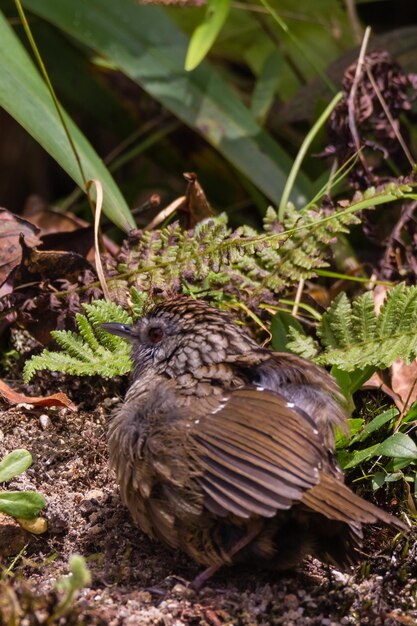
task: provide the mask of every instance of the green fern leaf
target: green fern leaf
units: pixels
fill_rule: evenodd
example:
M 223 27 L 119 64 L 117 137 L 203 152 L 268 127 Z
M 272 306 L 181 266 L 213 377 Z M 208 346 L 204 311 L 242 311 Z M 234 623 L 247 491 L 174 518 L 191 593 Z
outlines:
M 361 342 L 371 341 L 377 332 L 377 319 L 375 311 L 375 305 L 372 292 L 366 292 L 352 303 L 352 326 L 354 326 L 356 338 Z
M 350 304 L 345 294 L 339 295 L 324 315 L 318 329 L 318 333 L 325 348 L 321 354 L 315 357 L 316 362 L 325 365 L 336 366 L 344 371 L 360 370 L 370 366 L 376 369 L 388 368 L 398 357 L 408 363 L 417 357 L 417 288 L 400 284 L 389 291 L 378 317 L 375 313 L 372 293 L 365 293 Z
M 45 350 L 39 355 L 34 356 L 24 365 L 24 381 L 29 381 L 37 371 L 42 370 L 57 371 L 79 376 L 92 375 L 100 375 L 104 377 L 112 377 L 128 373 L 132 368 L 129 344 L 118 337 L 113 336 L 99 328 L 99 324 L 108 321 L 130 324 L 132 321 L 128 313 L 116 304 L 102 300 L 94 302 L 89 305 L 83 305 L 86 312 L 86 316 L 78 314 L 76 318 L 80 336 L 73 332 L 63 331 L 53 331 L 52 334 L 63 351 L 58 353 Z
M 286 345 L 286 349 L 287 349 L 296 354 L 304 357 L 304 358 L 312 360 L 316 357 L 319 351 L 319 347 L 312 337 L 306 335 L 293 326 L 290 326 L 288 330 L 288 334 L 290 338 Z
M 332 348 L 350 346 L 353 340 L 352 321 L 352 310 L 351 305 L 345 293 L 341 293 L 336 298 L 331 305 L 329 309 L 323 316 L 319 327 L 317 333 L 325 347 Z

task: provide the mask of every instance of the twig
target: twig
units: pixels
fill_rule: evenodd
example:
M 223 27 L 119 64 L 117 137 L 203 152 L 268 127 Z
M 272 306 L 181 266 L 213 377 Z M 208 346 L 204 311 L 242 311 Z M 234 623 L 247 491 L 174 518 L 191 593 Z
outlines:
M 95 264 L 97 273 L 104 296 L 107 301 L 111 301 L 110 293 L 106 281 L 100 255 L 99 238 L 99 230 L 102 207 L 103 199 L 103 190 L 100 181 L 95 179 L 88 181 L 87 186 L 89 188 L 94 185 L 96 189 L 96 202 L 94 214 L 94 236 L 95 258 Z
M 304 278 L 300 279 L 300 280 L 298 285 L 296 294 L 294 304 L 292 311 L 292 316 L 296 317 L 298 313 L 298 309 L 302 294 L 305 282 Z
M 365 68 L 369 79 L 377 97 L 386 116 L 391 125 L 393 131 L 406 157 L 410 164 L 411 168 L 414 168 L 415 162 L 397 126 L 396 122 L 392 116 L 383 96 L 379 88 L 367 63 L 365 61 Z
M 368 170 L 366 162 L 361 150 L 360 142 L 355 119 L 355 99 L 357 91 L 363 72 L 365 56 L 371 32 L 371 28 L 368 26 L 365 31 L 358 59 L 354 78 L 347 101 L 348 109 L 348 118 L 349 128 L 359 157 L 366 170 Z
M 144 231 L 148 231 L 153 229 L 163 222 L 166 219 L 176 211 L 178 210 L 181 205 L 185 202 L 186 198 L 185 196 L 181 196 L 175 200 L 170 204 L 159 212 L 153 219 L 151 222 L 146 225 L 143 229 Z
M 356 4 L 354 0 L 344 0 L 348 16 L 352 29 L 356 44 L 359 44 L 362 38 L 362 28 L 357 12 L 356 8 Z

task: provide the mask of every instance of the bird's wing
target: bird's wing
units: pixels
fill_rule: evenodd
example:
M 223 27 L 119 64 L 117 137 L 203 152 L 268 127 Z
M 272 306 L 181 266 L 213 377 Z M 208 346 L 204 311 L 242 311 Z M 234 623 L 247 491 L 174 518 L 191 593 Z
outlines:
M 214 514 L 225 516 L 231 513 L 244 518 L 256 515 L 271 517 L 278 511 L 290 508 L 294 503 L 301 502 L 312 510 L 329 518 L 349 524 L 382 522 L 393 525 L 402 530 L 406 528 L 402 522 L 353 493 L 342 481 L 342 474 L 333 471 L 328 460 L 328 452 L 318 431 L 310 418 L 277 394 L 257 388 L 245 388 L 230 392 L 221 399 L 202 417 L 196 419 L 190 433 L 192 444 L 189 449 L 202 473 L 197 479 L 204 493 L 204 506 Z
M 310 489 L 320 481 L 320 468 L 326 452 L 318 432 L 308 416 L 294 410 L 291 404 L 277 394 L 257 388 L 246 388 L 233 391 L 218 399 L 203 416 L 195 419 L 190 430 L 189 449 L 197 467 L 202 471 L 198 479 L 205 495 L 204 505 L 216 515 L 234 514 L 246 518 L 254 514 L 271 517 L 280 509 L 289 509 L 294 502 L 300 501 L 305 491 Z

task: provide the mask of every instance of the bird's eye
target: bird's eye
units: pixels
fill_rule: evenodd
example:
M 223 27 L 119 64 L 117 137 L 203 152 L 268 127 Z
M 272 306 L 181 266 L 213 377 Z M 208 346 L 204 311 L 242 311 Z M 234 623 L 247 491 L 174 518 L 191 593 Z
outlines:
M 162 340 L 164 336 L 164 332 L 162 328 L 157 326 L 153 327 L 150 327 L 147 332 L 148 337 L 149 341 L 153 344 L 157 344 Z

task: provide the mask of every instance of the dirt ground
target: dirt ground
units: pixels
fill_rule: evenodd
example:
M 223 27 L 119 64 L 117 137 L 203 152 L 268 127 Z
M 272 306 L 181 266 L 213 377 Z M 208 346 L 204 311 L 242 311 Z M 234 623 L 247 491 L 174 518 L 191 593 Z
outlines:
M 11 604 L 20 608 L 22 625 L 50 624 L 151 625 L 275 625 L 293 626 L 382 625 L 417 625 L 417 550 L 414 537 L 393 541 L 389 530 L 373 529 L 369 530 L 363 563 L 352 572 L 343 573 L 314 561 L 305 562 L 297 571 L 280 577 L 272 573 L 255 573 L 248 568 L 225 569 L 211 580 L 198 595 L 186 585 L 201 569 L 186 557 L 149 540 L 134 526 L 120 500 L 114 477 L 107 467 L 106 424 L 110 410 L 119 398 L 88 394 L 89 401 L 79 402 L 81 389 L 75 393 L 79 409 L 77 413 L 64 409 L 34 409 L 28 405 L 11 408 L 0 404 L 0 458 L 15 448 L 27 448 L 33 454 L 33 465 L 27 472 L 9 485 L 12 489 L 37 489 L 47 500 L 46 516 L 49 528 L 46 534 L 32 537 L 24 554 L 9 572 L 10 559 L 3 559 L 0 605 L 0 624 L 10 624 Z M 68 571 L 68 558 L 73 553 L 83 554 L 92 573 L 92 584 L 83 590 L 67 615 L 58 621 L 47 621 L 60 599 L 53 587 L 54 581 Z

